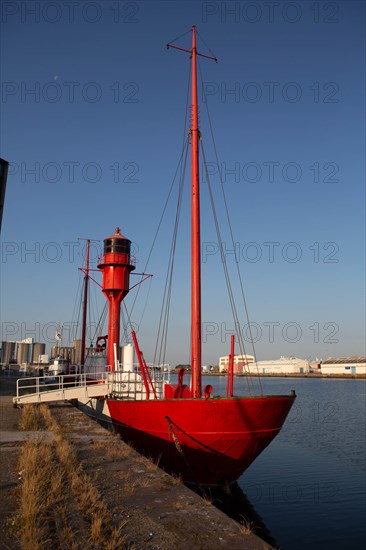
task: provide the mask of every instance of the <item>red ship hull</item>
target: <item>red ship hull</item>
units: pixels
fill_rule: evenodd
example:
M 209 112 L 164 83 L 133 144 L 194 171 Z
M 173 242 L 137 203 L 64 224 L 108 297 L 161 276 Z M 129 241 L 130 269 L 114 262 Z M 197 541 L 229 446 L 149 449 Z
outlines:
M 247 468 L 278 434 L 295 399 L 295 395 L 287 396 L 272 396 L 195 399 L 170 399 L 146 401 L 122 401 L 111 399 L 106 400 L 115 430 L 138 451 L 159 462 L 159 466 L 168 472 L 182 477 L 185 482 L 203 485 L 224 485 L 236 481 Z

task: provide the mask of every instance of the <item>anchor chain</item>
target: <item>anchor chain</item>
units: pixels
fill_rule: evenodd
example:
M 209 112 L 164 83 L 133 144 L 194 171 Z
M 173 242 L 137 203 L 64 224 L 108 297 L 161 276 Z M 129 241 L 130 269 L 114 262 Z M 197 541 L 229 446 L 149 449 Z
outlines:
M 193 477 L 196 481 L 196 484 L 201 491 L 203 491 L 203 490 L 200 483 L 198 482 L 197 477 L 186 456 L 179 441 L 177 436 L 174 431 L 173 427 L 173 423 L 169 417 L 170 416 L 165 416 L 165 418 L 168 424 L 169 430 L 172 435 L 175 446 Z

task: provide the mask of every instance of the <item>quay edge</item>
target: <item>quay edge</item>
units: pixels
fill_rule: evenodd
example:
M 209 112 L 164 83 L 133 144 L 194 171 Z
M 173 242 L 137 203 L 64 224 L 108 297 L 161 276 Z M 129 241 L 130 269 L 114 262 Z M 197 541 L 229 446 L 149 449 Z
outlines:
M 251 532 L 245 534 L 245 529 L 210 503 L 171 477 L 82 413 L 67 402 L 50 407 L 76 449 L 84 470 L 96 480 L 98 490 L 106 501 L 116 523 L 122 525 L 127 542 L 148 549 L 158 548 L 162 550 L 169 550 L 173 547 L 183 550 L 191 546 L 203 550 L 207 548 L 223 548 L 257 550 L 269 549 L 273 547 Z M 17 459 L 22 441 L 39 436 L 39 432 L 21 432 L 17 426 L 21 411 L 12 407 L 15 384 L 15 379 L 0 377 L 0 404 L 2 412 L 0 430 L 0 450 L 3 464 L 2 477 L 3 496 L 0 508 L 0 532 L 3 541 L 8 540 L 12 549 L 20 548 L 14 535 L 9 529 L 9 519 L 17 510 L 17 489 L 19 485 Z M 126 478 L 131 489 L 126 489 Z

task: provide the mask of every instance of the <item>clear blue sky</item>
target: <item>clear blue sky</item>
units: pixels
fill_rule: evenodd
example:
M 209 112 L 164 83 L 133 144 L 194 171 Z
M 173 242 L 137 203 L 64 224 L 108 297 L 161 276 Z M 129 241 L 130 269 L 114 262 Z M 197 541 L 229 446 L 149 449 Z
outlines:
M 189 62 L 185 54 L 165 48 L 165 44 L 196 24 L 200 34 L 219 59 L 219 63 L 201 61 L 204 83 L 199 87 L 206 89 L 238 251 L 259 359 L 282 356 L 321 357 L 364 354 L 365 251 L 365 3 L 360 1 L 334 2 L 124 2 L 101 0 L 94 2 L 3 2 L 1 17 L 1 156 L 10 162 L 2 235 L 1 282 L 2 340 L 31 337 L 52 343 L 55 323 L 71 323 L 83 253 L 78 237 L 106 238 L 118 224 L 133 243 L 139 269 L 143 268 L 180 153 Z M 203 228 L 203 301 L 204 363 L 217 364 L 219 356 L 229 352 L 229 332 L 233 326 L 226 298 L 219 255 L 215 252 L 215 236 L 209 225 L 208 203 L 204 203 Z M 189 361 L 188 324 L 189 283 L 187 250 L 183 243 L 177 262 L 167 360 L 172 364 Z M 170 232 L 167 220 L 148 270 L 154 274 L 140 332 L 140 345 L 150 361 L 157 326 Z M 149 287 L 146 282 L 134 319 L 139 324 Z M 209 138 L 204 104 L 200 111 L 202 133 Z M 210 171 L 215 172 L 215 158 L 205 139 Z M 189 238 L 185 220 L 180 234 L 182 243 Z M 189 48 L 189 34 L 176 43 Z M 201 41 L 199 50 L 209 53 Z M 228 251 L 232 248 L 223 231 Z M 98 296 L 100 309 L 105 298 Z

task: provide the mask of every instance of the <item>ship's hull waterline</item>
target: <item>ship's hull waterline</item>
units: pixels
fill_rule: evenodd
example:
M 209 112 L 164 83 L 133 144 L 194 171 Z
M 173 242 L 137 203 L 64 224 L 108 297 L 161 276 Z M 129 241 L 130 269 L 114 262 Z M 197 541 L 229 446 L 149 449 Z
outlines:
M 171 399 L 144 401 L 126 401 L 115 399 L 94 399 L 88 403 L 79 403 L 80 408 L 104 424 L 109 424 L 128 443 L 139 452 L 144 454 L 153 460 L 169 473 L 181 477 L 184 482 L 201 485 L 222 486 L 236 481 L 255 459 L 278 434 L 294 402 L 295 395 L 271 396 L 195 399 Z

